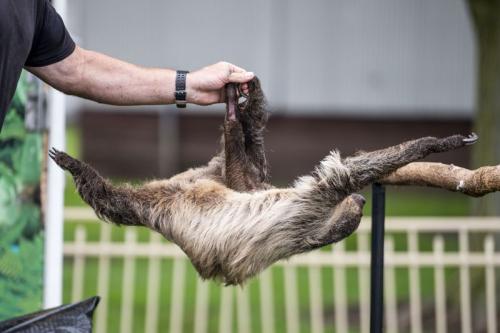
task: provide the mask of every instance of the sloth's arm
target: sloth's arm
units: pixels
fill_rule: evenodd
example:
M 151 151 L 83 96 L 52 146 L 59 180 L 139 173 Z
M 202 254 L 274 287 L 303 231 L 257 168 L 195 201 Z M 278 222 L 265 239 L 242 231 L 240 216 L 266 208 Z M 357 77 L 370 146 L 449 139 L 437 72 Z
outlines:
M 438 153 L 452 150 L 475 143 L 478 138 L 474 133 L 466 137 L 462 135 L 455 135 L 443 138 L 427 137 L 405 142 L 395 146 L 371 152 L 359 154 L 345 159 L 344 164 L 349 169 L 349 177 L 348 188 L 354 192 L 375 181 L 386 176 L 397 169 L 410 163 L 416 161 L 425 157 L 432 153 Z
M 245 150 L 245 138 L 242 125 L 240 122 L 240 111 L 237 102 L 238 97 L 235 84 L 228 84 L 226 87 L 226 112 L 223 129 L 223 141 L 225 161 L 225 184 L 231 189 L 241 192 L 252 190 L 251 175 L 248 171 L 250 160 L 247 156 Z
M 253 173 L 249 171 L 251 161 L 245 152 L 244 144 L 244 136 L 241 124 L 239 121 L 235 120 L 226 119 L 224 123 L 224 144 L 225 166 L 225 183 L 227 187 L 236 191 L 241 192 L 250 191 L 254 189 L 254 180 Z
M 258 80 L 259 79 L 255 78 L 249 82 L 249 94 L 245 102 L 238 105 L 235 85 L 230 85 L 226 86 L 227 106 L 226 115 L 224 123 L 224 133 L 223 137 L 225 160 L 225 179 L 228 187 L 240 192 L 257 190 L 269 187 L 266 183 L 268 176 L 268 169 L 265 155 L 263 134 L 267 120 L 267 114 L 265 110 L 265 99 Z
M 189 170 L 175 176 L 170 180 L 179 181 L 177 180 L 191 181 L 203 178 L 207 178 L 225 183 L 231 189 L 242 192 L 266 188 L 271 186 L 264 183 L 268 178 L 268 167 L 265 155 L 264 144 L 264 132 L 267 121 L 267 113 L 265 109 L 265 98 L 258 79 L 254 78 L 249 84 L 249 93 L 245 103 L 238 104 L 235 84 L 226 85 L 226 94 L 227 98 L 226 111 L 221 142 L 221 152 L 217 155 L 205 166 Z
M 265 155 L 264 138 L 264 133 L 268 118 L 268 114 L 266 110 L 266 100 L 260 84 L 260 80 L 256 77 L 248 83 L 249 87 L 249 94 L 247 99 L 244 103 L 240 104 L 241 111 L 240 114 L 240 121 L 242 125 L 245 136 L 245 150 L 248 157 L 252 162 L 257 170 L 259 171 L 258 176 L 260 181 L 264 182 L 268 181 L 268 163 Z

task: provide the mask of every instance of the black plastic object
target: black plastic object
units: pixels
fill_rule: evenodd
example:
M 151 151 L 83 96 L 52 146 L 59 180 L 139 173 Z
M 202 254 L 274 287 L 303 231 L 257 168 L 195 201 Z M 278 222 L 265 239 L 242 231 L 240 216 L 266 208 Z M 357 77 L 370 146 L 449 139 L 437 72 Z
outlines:
M 92 332 L 92 316 L 100 298 L 96 296 L 78 303 L 66 305 L 29 314 L 0 322 L 0 332 L 5 333 L 51 333 L 55 332 L 66 333 L 88 333 Z
M 383 185 L 375 183 L 372 188 L 372 219 L 371 258 L 371 279 L 370 320 L 370 333 L 379 333 L 383 332 L 383 314 L 384 304 L 383 300 L 384 282 L 384 243 L 385 221 L 385 189 Z

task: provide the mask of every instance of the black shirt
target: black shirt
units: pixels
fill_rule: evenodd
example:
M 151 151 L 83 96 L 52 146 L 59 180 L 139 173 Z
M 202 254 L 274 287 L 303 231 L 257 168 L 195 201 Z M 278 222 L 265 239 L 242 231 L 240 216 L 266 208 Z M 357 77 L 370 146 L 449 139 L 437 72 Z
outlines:
M 21 71 L 24 66 L 36 67 L 49 65 L 64 59 L 74 51 L 75 45 L 66 29 L 62 20 L 48 0 L 0 0 L 0 131 L 9 105 L 15 91 Z

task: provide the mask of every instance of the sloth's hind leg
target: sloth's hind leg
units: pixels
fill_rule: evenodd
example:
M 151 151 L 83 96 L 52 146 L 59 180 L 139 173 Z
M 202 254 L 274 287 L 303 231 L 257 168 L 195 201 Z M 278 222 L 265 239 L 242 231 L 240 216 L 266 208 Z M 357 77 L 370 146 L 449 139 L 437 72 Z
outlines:
M 296 217 L 294 223 L 298 226 L 298 230 L 303 240 L 297 253 L 305 252 L 325 246 L 339 241 L 351 235 L 358 227 L 362 217 L 362 212 L 365 202 L 364 197 L 358 194 L 352 194 L 345 198 L 330 211 L 330 214 L 321 216 L 307 211 L 303 214 Z
M 49 152 L 49 157 L 57 164 L 63 169 L 68 171 L 75 177 L 80 177 L 80 176 L 85 168 L 84 164 L 78 160 L 73 158 L 64 152 L 58 150 L 52 147 Z
M 144 208 L 139 197 L 136 192 L 132 187 L 122 187 L 114 186 L 107 180 L 100 176 L 98 172 L 90 166 L 72 157 L 65 153 L 52 148 L 48 155 L 62 168 L 69 171 L 73 177 L 78 191 L 83 200 L 90 205 L 101 219 L 107 220 L 117 224 L 134 225 L 142 225 L 141 220 L 141 213 Z
M 362 217 L 362 211 L 366 200 L 359 194 L 355 193 L 346 198 L 336 206 L 331 217 L 327 223 L 327 233 L 318 239 L 318 245 L 322 246 L 337 242 L 351 235 L 358 227 Z

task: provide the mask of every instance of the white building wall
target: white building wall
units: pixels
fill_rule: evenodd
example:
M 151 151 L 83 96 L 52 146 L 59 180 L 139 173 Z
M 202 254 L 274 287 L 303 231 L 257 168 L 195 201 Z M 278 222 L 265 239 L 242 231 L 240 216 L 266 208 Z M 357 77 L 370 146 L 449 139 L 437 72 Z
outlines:
M 299 112 L 367 115 L 434 116 L 466 117 L 472 115 L 475 95 L 475 56 L 473 32 L 464 1 L 450 0 L 314 0 L 308 1 L 262 0 L 176 1 L 154 0 L 133 1 L 125 0 L 86 0 L 70 2 L 70 29 L 82 46 L 142 65 L 189 69 L 193 69 L 221 60 L 230 61 L 255 72 L 261 77 L 272 108 L 292 114 Z M 72 101 L 73 108 L 81 108 L 81 102 Z

